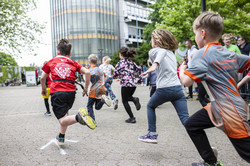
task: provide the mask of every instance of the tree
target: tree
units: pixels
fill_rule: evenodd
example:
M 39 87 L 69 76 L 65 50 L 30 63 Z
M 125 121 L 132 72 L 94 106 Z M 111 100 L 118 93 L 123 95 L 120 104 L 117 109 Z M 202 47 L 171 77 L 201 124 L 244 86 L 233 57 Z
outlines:
M 34 45 L 40 42 L 35 37 L 36 32 L 37 33 L 41 33 L 43 28 L 45 27 L 41 25 L 34 21 L 29 17 L 27 15 L 28 12 L 36 8 L 36 4 L 35 1 L 37 0 L 1 0 L 0 3 L 0 18 L 1 16 L 0 23 L 0 51 L 6 50 L 6 48 L 10 48 L 11 49 L 6 51 L 11 52 L 16 52 L 20 53 L 23 48 L 27 49 L 32 52 L 33 51 L 34 51 L 32 46 L 30 45 Z
M 0 53 L 0 65 L 3 66 L 17 66 L 17 62 L 15 60 L 11 55 L 1 52 Z
M 165 0 L 165 3 L 162 4 L 161 8 L 158 8 L 160 15 L 162 20 L 160 24 L 156 25 L 157 28 L 163 28 L 167 29 L 174 34 L 178 41 L 182 42 L 188 39 L 194 40 L 194 36 L 193 32 L 192 27 L 193 22 L 197 16 L 201 13 L 201 0 Z M 235 1 L 227 0 L 216 0 L 212 1 L 207 1 L 207 6 L 206 4 L 207 11 L 215 12 L 220 14 L 224 20 L 224 33 L 231 33 L 235 35 L 244 35 L 249 41 L 250 37 L 249 33 L 250 29 L 249 25 L 250 23 L 250 17 L 249 13 L 250 7 L 250 3 L 246 0 L 239 0 Z

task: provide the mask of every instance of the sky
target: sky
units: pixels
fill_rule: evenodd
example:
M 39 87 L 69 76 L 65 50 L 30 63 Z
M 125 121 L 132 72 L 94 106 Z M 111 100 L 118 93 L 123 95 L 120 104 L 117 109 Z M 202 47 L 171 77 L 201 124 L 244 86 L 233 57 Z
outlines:
M 29 12 L 29 16 L 32 16 L 32 18 L 42 24 L 45 24 L 46 28 L 45 28 L 44 32 L 41 37 L 41 42 L 44 43 L 37 46 L 39 47 L 35 49 L 35 51 L 37 54 L 37 56 L 34 56 L 30 55 L 24 51 L 23 52 L 21 55 L 22 58 L 16 58 L 16 60 L 19 66 L 29 66 L 34 63 L 36 67 L 37 66 L 42 66 L 44 62 L 50 60 L 52 57 L 51 31 L 50 16 L 50 4 L 49 0 L 38 0 L 37 3 L 37 9 L 36 9 L 30 13 Z

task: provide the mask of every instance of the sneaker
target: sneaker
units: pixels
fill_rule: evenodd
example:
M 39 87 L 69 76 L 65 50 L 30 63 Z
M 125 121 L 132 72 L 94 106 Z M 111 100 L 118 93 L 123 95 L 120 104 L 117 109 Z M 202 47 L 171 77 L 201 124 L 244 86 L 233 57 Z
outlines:
M 115 111 L 118 107 L 118 99 L 115 99 L 113 102 L 114 109 Z
M 136 123 L 136 121 L 135 117 L 131 118 L 128 119 L 124 121 L 127 123 Z
M 57 143 L 58 141 L 59 146 L 63 146 L 64 144 L 65 138 L 59 138 L 59 135 L 57 135 L 56 137 Z
M 78 119 L 79 123 L 83 125 L 87 125 L 89 128 L 94 130 L 96 126 L 94 125 L 96 124 L 95 120 L 92 119 L 88 114 L 87 110 L 83 108 L 80 108 L 79 111 L 76 116 L 78 117 Z
M 203 161 L 204 162 L 196 163 L 192 163 L 192 166 L 223 166 L 223 164 L 221 164 L 218 160 L 217 162 L 213 164 L 209 164 Z
M 147 134 L 138 138 L 138 140 L 142 141 L 143 142 L 157 144 L 157 140 L 158 134 L 154 135 L 150 135 L 150 133 Z
M 51 116 L 51 112 L 47 112 L 43 114 L 46 116 Z
M 186 99 L 193 99 L 193 97 L 189 96 L 187 96 Z
M 135 105 L 137 110 L 140 110 L 141 106 L 140 101 L 139 103 L 139 98 L 138 97 L 134 97 L 134 100 L 133 101 Z
M 102 95 L 102 97 L 101 101 L 107 105 L 109 108 L 111 105 L 111 101 L 106 95 Z

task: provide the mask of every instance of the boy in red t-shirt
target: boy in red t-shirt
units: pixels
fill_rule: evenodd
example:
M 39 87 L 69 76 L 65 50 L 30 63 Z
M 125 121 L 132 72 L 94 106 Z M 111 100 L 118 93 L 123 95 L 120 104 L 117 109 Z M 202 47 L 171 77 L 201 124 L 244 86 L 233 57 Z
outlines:
M 72 106 L 75 99 L 76 89 L 74 84 L 76 79 L 75 72 L 79 72 L 85 75 L 85 87 L 83 91 L 83 97 L 87 92 L 90 79 L 90 74 L 89 70 L 83 67 L 83 66 L 69 58 L 71 55 L 71 48 L 72 46 L 67 39 L 61 39 L 57 47 L 57 56 L 56 56 L 45 64 L 42 68 L 44 72 L 41 77 L 42 93 L 43 97 L 47 94 L 46 85 L 46 79 L 50 73 L 53 82 L 50 85 L 51 103 L 52 101 L 53 111 L 60 124 L 60 133 L 56 138 L 60 146 L 64 144 L 66 130 L 68 126 L 74 124 L 78 122 L 83 125 L 87 125 L 90 129 L 95 129 L 95 122 L 94 122 L 85 109 L 81 108 L 77 114 L 78 115 L 68 115 L 68 111 Z

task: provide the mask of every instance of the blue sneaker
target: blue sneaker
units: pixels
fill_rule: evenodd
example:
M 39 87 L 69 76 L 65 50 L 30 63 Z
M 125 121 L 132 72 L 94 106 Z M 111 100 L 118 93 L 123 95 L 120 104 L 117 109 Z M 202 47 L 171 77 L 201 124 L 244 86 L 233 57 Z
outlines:
M 139 137 L 138 140 L 142 141 L 143 142 L 157 144 L 157 140 L 158 134 L 154 135 L 150 135 L 150 133 L 149 133 L 144 136 Z

